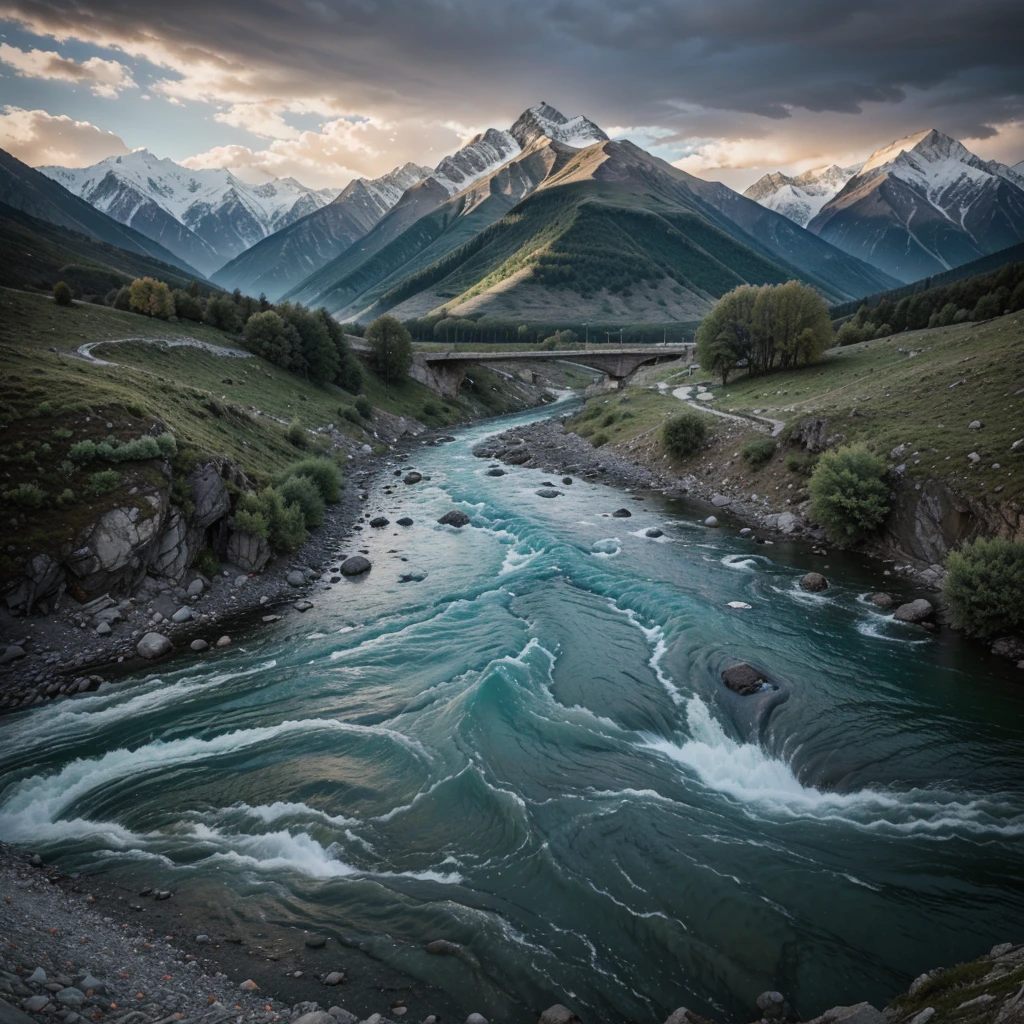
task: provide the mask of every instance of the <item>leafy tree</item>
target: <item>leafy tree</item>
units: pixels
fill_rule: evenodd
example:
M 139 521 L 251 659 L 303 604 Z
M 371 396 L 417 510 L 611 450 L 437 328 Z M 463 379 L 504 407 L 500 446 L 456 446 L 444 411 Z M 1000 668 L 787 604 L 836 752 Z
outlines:
M 126 311 L 130 310 L 130 290 L 129 286 L 122 286 L 117 292 L 112 304 L 114 308 L 122 311 Z
M 322 307 L 314 312 L 324 325 L 338 358 L 338 365 L 333 382 L 352 394 L 358 394 L 362 387 L 363 377 L 362 365 L 352 352 L 345 338 L 344 328 Z
M 947 556 L 948 573 L 943 586 L 955 624 L 970 634 L 983 637 L 1005 632 L 1013 632 L 1024 626 L 1024 543 L 998 538 L 989 540 L 980 538 Z
M 180 319 L 186 319 L 197 322 L 201 322 L 203 315 L 203 307 L 199 299 L 187 291 L 177 289 L 172 292 L 175 314 Z
M 228 296 L 212 296 L 207 300 L 203 316 L 203 322 L 218 329 L 230 333 L 237 332 L 241 326 L 241 322 L 237 308 L 234 302 Z
M 134 312 L 163 319 L 167 319 L 174 314 L 174 303 L 167 283 L 148 277 L 133 280 L 129 288 L 129 308 Z
M 68 307 L 72 305 L 72 295 L 70 287 L 63 281 L 58 281 L 53 287 L 53 297 L 56 304 L 62 306 Z
M 995 293 L 988 293 L 979 298 L 974 308 L 973 317 L 975 321 L 980 321 L 993 318 L 1002 314 L 1002 308 L 999 302 L 998 297 Z
M 812 519 L 821 525 L 832 542 L 841 547 L 848 546 L 879 529 L 889 512 L 889 488 L 886 482 L 887 467 L 883 460 L 861 444 L 823 453 L 811 474 L 809 488 L 811 499 L 810 511 Z
M 332 503 L 339 501 L 343 475 L 337 465 L 328 458 L 311 457 L 293 464 L 280 474 L 277 482 L 280 484 L 294 476 L 306 477 L 312 481 L 325 502 Z
M 705 420 L 699 413 L 687 411 L 679 414 L 667 421 L 662 429 L 662 439 L 664 447 L 673 455 L 679 458 L 685 457 L 699 450 L 705 442 L 707 431 Z
M 284 321 L 280 315 L 271 309 L 265 312 L 253 314 L 246 323 L 244 330 L 245 345 L 250 351 L 276 365 L 285 368 L 290 366 L 300 343 L 299 336 L 292 325 Z
M 379 376 L 384 378 L 387 390 L 391 381 L 401 381 L 407 374 L 412 362 L 412 344 L 409 332 L 394 316 L 384 315 L 374 320 L 367 328 L 366 339 L 371 348 L 374 366 Z
M 846 346 L 860 343 L 865 340 L 863 328 L 852 321 L 848 321 L 841 326 L 836 335 L 836 344 L 839 346 Z
M 300 305 L 287 302 L 278 304 L 277 313 L 290 324 L 298 334 L 299 344 L 292 369 L 319 383 L 332 383 L 339 367 L 338 352 L 323 318 Z

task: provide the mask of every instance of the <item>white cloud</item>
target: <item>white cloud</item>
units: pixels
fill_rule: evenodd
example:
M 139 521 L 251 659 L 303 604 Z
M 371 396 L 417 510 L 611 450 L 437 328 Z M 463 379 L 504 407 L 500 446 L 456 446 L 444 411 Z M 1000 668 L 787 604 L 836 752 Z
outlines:
M 130 151 L 122 139 L 114 133 L 104 131 L 89 122 L 75 120 L 66 116 L 54 116 L 42 110 L 26 110 L 6 105 L 0 114 L 0 147 L 31 166 L 54 165 L 77 167 L 88 166 L 109 156 L 126 154 Z
M 80 63 L 55 52 L 38 49 L 22 50 L 5 43 L 0 43 L 0 62 L 13 67 L 17 76 L 29 78 L 64 81 L 88 85 L 94 95 L 106 98 L 115 98 L 121 90 L 137 87 L 130 70 L 117 61 L 92 57 Z
M 273 103 L 235 103 L 226 111 L 215 113 L 214 118 L 217 122 L 244 129 L 259 137 L 278 139 L 297 139 L 300 134 L 298 130 L 287 124 Z M 180 102 L 174 97 L 170 97 L 170 102 Z
M 313 187 L 342 186 L 356 176 L 376 177 L 408 161 L 435 163 L 445 154 L 459 147 L 461 133 L 456 126 L 406 122 L 395 123 L 372 118 L 353 119 L 339 118 L 324 124 L 319 131 L 298 132 L 294 138 L 277 138 L 262 150 L 239 145 L 219 146 L 182 161 L 183 165 L 196 169 L 215 167 L 229 168 L 245 177 L 264 180 L 269 177 L 293 176 Z

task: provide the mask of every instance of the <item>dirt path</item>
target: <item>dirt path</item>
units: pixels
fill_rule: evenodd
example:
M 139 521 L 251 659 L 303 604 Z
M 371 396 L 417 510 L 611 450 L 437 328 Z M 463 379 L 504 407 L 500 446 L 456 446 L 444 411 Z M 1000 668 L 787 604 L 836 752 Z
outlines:
M 92 355 L 92 350 L 96 347 L 109 344 L 136 343 L 159 345 L 169 348 L 180 347 L 192 347 L 201 349 L 213 355 L 228 358 L 252 358 L 252 353 L 244 350 L 214 345 L 205 341 L 189 338 L 162 338 L 128 337 L 117 339 L 109 339 L 85 343 L 77 348 L 76 352 L 81 358 L 99 365 L 119 365 L 107 360 L 100 359 Z
M 753 414 L 739 415 L 725 412 L 711 407 L 707 404 L 693 400 L 691 396 L 694 386 L 684 386 L 673 389 L 671 393 L 677 399 L 692 407 L 719 417 L 737 422 L 746 425 L 752 425 L 757 429 L 766 428 L 772 438 L 780 435 L 786 424 L 782 421 L 768 417 L 758 416 Z

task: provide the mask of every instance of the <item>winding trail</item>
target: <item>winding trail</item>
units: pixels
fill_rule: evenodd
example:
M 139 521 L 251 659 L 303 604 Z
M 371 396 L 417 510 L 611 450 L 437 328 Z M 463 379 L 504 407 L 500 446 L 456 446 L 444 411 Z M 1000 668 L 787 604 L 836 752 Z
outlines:
M 737 422 L 747 426 L 753 425 L 757 429 L 765 428 L 771 437 L 778 437 L 786 425 L 784 421 L 762 416 L 751 414 L 742 415 L 725 412 L 711 407 L 705 403 L 697 402 L 690 397 L 694 386 L 681 386 L 670 391 L 673 396 L 691 407 L 718 417 Z
M 92 350 L 99 345 L 130 343 L 134 342 L 139 343 L 161 345 L 168 348 L 181 347 L 192 347 L 201 349 L 215 356 L 230 358 L 252 358 L 252 353 L 244 350 L 215 345 L 198 339 L 188 338 L 166 338 L 128 337 L 126 338 L 110 339 L 88 342 L 78 347 L 75 352 L 85 360 L 100 365 L 119 365 L 92 355 Z

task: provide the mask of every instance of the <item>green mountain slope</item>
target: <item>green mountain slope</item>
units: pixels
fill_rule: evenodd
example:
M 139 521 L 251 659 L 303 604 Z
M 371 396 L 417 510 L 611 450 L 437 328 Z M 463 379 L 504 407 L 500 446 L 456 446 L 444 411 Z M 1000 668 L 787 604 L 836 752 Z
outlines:
M 26 286 L 48 290 L 59 280 L 65 280 L 76 294 L 102 294 L 137 277 L 150 276 L 164 281 L 173 287 L 187 287 L 192 277 L 176 266 L 105 243 L 87 235 L 40 220 L 0 202 L 0 286 L 22 288 Z
M 202 278 L 201 274 L 163 246 L 131 228 L 117 222 L 45 175 L 23 163 L 5 151 L 0 150 L 0 202 L 36 218 L 89 236 L 124 250 L 177 267 L 191 278 Z
M 417 316 L 444 307 L 457 315 L 514 315 L 530 322 L 568 316 L 579 318 L 629 317 L 633 322 L 695 319 L 701 317 L 719 296 L 741 282 L 765 283 L 797 278 L 810 282 L 832 300 L 887 278 L 827 246 L 778 215 L 738 196 L 740 214 L 749 206 L 759 213 L 748 221 L 756 237 L 702 195 L 704 185 L 629 143 L 604 142 L 576 152 L 546 178 L 534 193 L 477 236 L 428 265 L 407 274 L 392 272 L 390 289 L 363 289 L 372 302 L 361 308 L 339 289 L 332 294 L 329 309 L 344 297 L 350 301 L 343 314 L 368 319 L 388 309 L 400 316 Z M 831 270 L 847 265 L 857 284 L 841 288 Z M 809 268 L 834 256 L 829 274 L 820 274 Z M 359 284 L 351 278 L 338 283 L 356 292 Z M 785 224 L 785 230 L 775 230 L 774 219 Z

